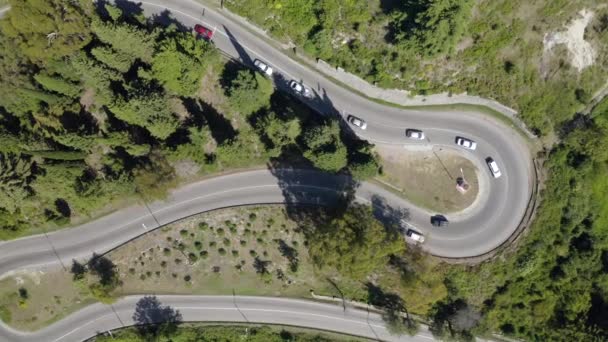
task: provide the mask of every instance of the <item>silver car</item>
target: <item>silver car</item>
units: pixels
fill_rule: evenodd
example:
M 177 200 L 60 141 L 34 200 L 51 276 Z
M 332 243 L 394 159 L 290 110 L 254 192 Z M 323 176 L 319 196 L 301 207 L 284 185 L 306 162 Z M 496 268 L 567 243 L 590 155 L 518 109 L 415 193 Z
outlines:
M 289 86 L 292 90 L 298 94 L 303 96 L 308 97 L 310 96 L 310 92 L 303 84 L 298 82 L 294 80 L 292 80 L 289 84 Z
M 495 160 L 494 161 L 491 157 L 487 157 L 489 158 L 486 158 L 486 162 L 492 175 L 494 178 L 498 178 L 501 176 L 501 172 Z
M 456 137 L 455 143 L 460 146 L 466 149 L 473 150 L 475 150 L 477 146 L 477 144 L 476 142 L 466 138 L 460 137 Z
M 272 76 L 273 72 L 273 70 L 270 66 L 258 59 L 257 58 L 254 62 L 254 65 L 264 74 L 268 76 Z
M 357 127 L 363 130 L 365 130 L 367 127 L 367 123 L 363 120 L 359 118 L 352 115 L 348 115 L 347 120 L 348 122 Z
M 414 140 L 423 140 L 425 139 L 425 135 L 423 131 L 416 129 L 406 129 L 406 133 L 405 131 L 406 137 L 407 137 Z
M 406 233 L 407 236 L 413 240 L 417 242 L 422 243 L 425 241 L 425 237 L 421 234 L 412 229 L 408 229 Z

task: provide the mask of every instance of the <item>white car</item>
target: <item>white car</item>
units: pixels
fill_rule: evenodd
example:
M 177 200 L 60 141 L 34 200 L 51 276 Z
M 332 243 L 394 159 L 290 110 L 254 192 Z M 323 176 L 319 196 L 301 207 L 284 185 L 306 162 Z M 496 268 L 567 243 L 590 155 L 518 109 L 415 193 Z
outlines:
M 406 129 L 406 133 L 405 131 L 406 137 L 407 137 L 414 140 L 423 140 L 425 139 L 425 135 L 423 131 L 415 129 Z
M 477 146 L 477 143 L 469 139 L 464 138 L 460 137 L 457 137 L 455 141 L 457 145 L 461 146 L 466 149 L 473 150 L 475 150 Z
M 491 173 L 492 174 L 494 178 L 498 178 L 501 176 L 501 172 L 495 160 L 494 161 L 491 157 L 487 157 L 489 158 L 486 158 L 486 161 Z
M 367 127 L 367 123 L 363 120 L 352 115 L 348 115 L 347 120 L 347 121 L 355 126 L 361 128 L 359 129 L 365 130 Z
M 272 67 L 257 59 L 254 61 L 254 65 L 263 73 L 268 76 L 272 76 L 273 72 L 273 71 Z
M 295 92 L 306 97 L 310 96 L 310 92 L 303 84 L 298 82 L 294 80 L 292 80 L 289 84 L 290 88 Z
M 406 233 L 407 236 L 413 240 L 417 242 L 422 243 L 425 241 L 425 237 L 421 234 L 411 229 L 408 229 Z

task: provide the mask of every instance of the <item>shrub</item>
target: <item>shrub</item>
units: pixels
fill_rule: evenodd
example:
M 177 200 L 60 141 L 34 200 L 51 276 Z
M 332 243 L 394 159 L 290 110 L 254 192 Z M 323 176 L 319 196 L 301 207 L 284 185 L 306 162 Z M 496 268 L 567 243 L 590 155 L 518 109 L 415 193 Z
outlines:
M 189 282 L 191 281 L 191 277 L 190 275 L 186 275 L 185 277 L 184 275 L 184 281 Z
M 235 257 L 237 257 L 239 254 L 238 250 L 232 250 L 232 255 Z
M 251 235 L 251 230 L 247 228 L 244 230 L 244 235 L 247 236 Z
M 156 271 L 155 274 L 158 278 L 159 277 L 161 273 L 160 271 Z
M 249 253 L 252 257 L 256 257 L 257 256 L 257 252 L 254 250 L 250 250 Z
M 202 248 L 202 242 L 198 241 L 196 241 L 195 240 L 194 245 L 197 250 L 201 250 Z
M 225 246 L 229 246 L 231 243 L 230 239 L 226 238 L 223 239 L 223 243 Z
M 191 263 L 195 263 L 198 259 L 197 255 L 193 253 L 189 253 L 188 256 L 189 262 Z
M 210 247 L 212 247 L 216 246 L 216 242 L 215 241 L 211 241 L 209 244 Z
M 181 231 L 179 232 L 181 236 L 185 237 L 188 233 L 188 230 L 184 229 L 181 229 L 183 230 L 179 230 Z
M 134 275 L 136 271 L 135 268 L 129 268 L 128 272 L 132 275 Z
M 223 256 L 224 255 L 226 254 L 226 250 L 223 248 L 219 248 L 218 251 L 219 254 Z
M 141 274 L 140 276 L 140 280 L 142 280 L 142 281 L 146 279 L 146 275 L 145 274 Z
M 167 236 L 166 239 L 169 243 L 170 242 L 173 240 L 171 236 Z
M 177 258 L 173 261 L 177 264 L 181 264 L 182 260 L 178 258 Z
M 249 220 L 251 221 L 255 221 L 257 217 L 258 216 L 254 213 L 250 213 L 249 216 Z
M 176 273 L 172 273 L 172 277 L 175 278 L 177 278 L 177 274 Z
M 258 243 L 263 244 L 264 242 L 264 240 L 260 237 L 259 236 L 256 240 Z
M 217 235 L 222 236 L 224 235 L 224 229 L 222 228 L 218 228 L 216 231 Z
M 171 253 L 171 249 L 167 247 L 166 246 L 163 250 L 163 254 L 166 256 L 169 256 Z
M 246 240 L 240 240 L 240 245 L 242 246 L 246 246 L 247 242 Z
M 198 225 L 198 226 L 200 230 L 205 230 L 209 228 L 208 224 L 205 222 L 200 222 Z
M 167 266 L 167 263 L 164 259 L 162 262 L 161 260 L 160 266 L 164 268 Z
M 200 252 L 199 255 L 200 257 L 204 259 L 205 258 L 208 256 L 208 252 L 205 250 L 204 250 Z
M 152 273 L 151 271 L 147 271 L 146 274 L 147 277 L 149 277 L 153 274 Z

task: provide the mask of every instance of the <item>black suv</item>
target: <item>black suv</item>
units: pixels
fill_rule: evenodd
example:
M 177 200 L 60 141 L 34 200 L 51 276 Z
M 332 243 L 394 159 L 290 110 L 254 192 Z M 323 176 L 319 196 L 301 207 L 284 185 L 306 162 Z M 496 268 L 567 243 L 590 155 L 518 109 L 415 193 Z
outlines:
M 449 222 L 445 216 L 438 214 L 437 215 L 431 216 L 430 221 L 433 226 L 438 227 L 444 227 L 448 226 Z

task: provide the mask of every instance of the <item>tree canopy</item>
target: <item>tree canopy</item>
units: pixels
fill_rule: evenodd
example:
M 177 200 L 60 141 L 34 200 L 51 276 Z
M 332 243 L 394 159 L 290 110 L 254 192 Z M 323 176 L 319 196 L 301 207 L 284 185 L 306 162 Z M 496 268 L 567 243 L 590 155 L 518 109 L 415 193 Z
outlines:
M 357 279 L 363 279 L 373 271 L 380 269 L 388 263 L 390 255 L 399 254 L 406 248 L 402 236 L 396 232 L 388 230 L 373 216 L 371 207 L 357 204 L 352 204 L 344 214 L 337 217 L 326 223 L 312 229 L 309 238 L 309 250 L 314 262 L 321 267 L 334 267 L 342 274 Z

